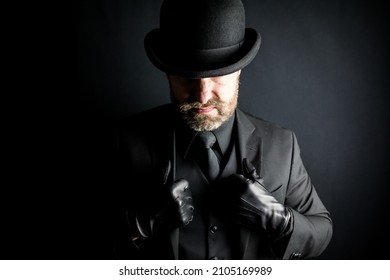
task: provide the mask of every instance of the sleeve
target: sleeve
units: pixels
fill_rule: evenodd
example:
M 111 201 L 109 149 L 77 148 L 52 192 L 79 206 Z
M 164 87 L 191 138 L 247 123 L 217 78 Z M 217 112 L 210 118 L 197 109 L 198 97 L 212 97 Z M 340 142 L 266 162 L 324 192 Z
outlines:
M 311 258 L 320 255 L 325 249 L 331 240 L 332 234 L 332 221 L 329 213 L 323 204 L 318 195 L 303 164 L 302 160 L 300 156 L 300 151 L 295 134 L 292 132 L 292 152 L 290 174 L 286 196 L 285 205 L 291 208 L 293 212 L 293 231 L 290 237 L 283 255 L 283 259 Z

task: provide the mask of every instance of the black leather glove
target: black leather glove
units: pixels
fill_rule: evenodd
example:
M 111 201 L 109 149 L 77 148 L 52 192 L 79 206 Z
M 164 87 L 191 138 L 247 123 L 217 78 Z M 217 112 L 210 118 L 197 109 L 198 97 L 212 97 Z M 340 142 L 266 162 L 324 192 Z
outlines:
M 157 188 L 162 191 L 151 193 L 147 208 L 138 209 L 132 223 L 137 235 L 143 239 L 146 239 L 154 235 L 159 232 L 185 226 L 192 222 L 194 209 L 191 191 L 188 182 L 184 179 L 180 179 L 171 183 L 167 183 L 171 167 L 170 162 L 168 162 L 167 166 L 163 173 L 163 185 Z
M 293 215 L 291 209 L 278 202 L 264 186 L 262 178 L 258 175 L 254 166 L 245 159 L 243 161 L 244 175 L 234 174 L 230 176 L 229 181 L 239 198 L 237 218 L 239 223 L 247 227 L 264 231 L 271 239 L 276 240 L 281 238 L 291 233 L 293 228 Z

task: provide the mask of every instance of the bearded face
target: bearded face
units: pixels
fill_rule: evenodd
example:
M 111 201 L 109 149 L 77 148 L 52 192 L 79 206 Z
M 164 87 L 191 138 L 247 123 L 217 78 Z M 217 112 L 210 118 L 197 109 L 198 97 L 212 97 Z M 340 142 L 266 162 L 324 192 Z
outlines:
M 187 79 L 175 76 L 168 76 L 170 85 L 172 102 L 177 105 L 179 111 L 183 119 L 192 130 L 199 131 L 210 131 L 218 128 L 232 116 L 237 106 L 240 71 L 228 75 L 216 77 L 197 79 Z

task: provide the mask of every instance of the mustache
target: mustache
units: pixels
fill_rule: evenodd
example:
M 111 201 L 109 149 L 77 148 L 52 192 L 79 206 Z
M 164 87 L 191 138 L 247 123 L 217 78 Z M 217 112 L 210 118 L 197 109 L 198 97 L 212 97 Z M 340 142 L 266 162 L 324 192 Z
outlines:
M 219 107 L 224 103 L 216 100 L 209 100 L 207 103 L 203 104 L 200 102 L 195 101 L 193 102 L 186 102 L 179 105 L 180 112 L 187 112 L 193 109 L 207 108 L 208 107 L 214 106 L 218 108 Z

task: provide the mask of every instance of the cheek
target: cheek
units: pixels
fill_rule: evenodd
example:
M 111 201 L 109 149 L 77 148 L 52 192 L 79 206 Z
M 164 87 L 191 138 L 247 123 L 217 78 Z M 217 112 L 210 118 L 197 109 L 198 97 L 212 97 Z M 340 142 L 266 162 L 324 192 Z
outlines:
M 189 92 L 185 89 L 179 86 L 172 86 L 171 89 L 172 94 L 176 100 L 180 103 L 185 102 L 187 102 L 190 96 Z
M 227 102 L 231 102 L 234 97 L 235 97 L 237 89 L 237 85 L 235 84 L 231 84 L 221 87 L 219 87 L 216 91 L 220 101 L 227 103 Z

